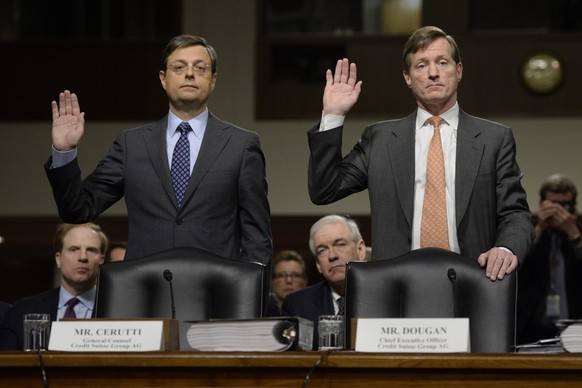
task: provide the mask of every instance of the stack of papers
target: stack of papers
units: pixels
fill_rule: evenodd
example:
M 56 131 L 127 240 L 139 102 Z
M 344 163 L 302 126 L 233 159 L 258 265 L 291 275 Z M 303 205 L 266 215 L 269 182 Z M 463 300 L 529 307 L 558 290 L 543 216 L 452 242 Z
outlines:
M 185 334 L 189 350 L 204 351 L 284 351 L 289 349 L 310 350 L 312 345 L 313 322 L 296 317 L 289 317 L 278 319 L 225 320 L 214 320 L 194 322 L 190 322 Z
M 518 353 L 540 354 L 559 353 L 564 353 L 564 349 L 560 338 L 556 337 L 557 338 L 544 339 L 531 343 L 516 346 L 515 348 Z
M 582 352 L 582 322 L 578 321 L 576 323 L 572 323 L 565 328 L 561 333 L 560 336 L 562 344 L 565 350 L 572 353 L 577 353 Z

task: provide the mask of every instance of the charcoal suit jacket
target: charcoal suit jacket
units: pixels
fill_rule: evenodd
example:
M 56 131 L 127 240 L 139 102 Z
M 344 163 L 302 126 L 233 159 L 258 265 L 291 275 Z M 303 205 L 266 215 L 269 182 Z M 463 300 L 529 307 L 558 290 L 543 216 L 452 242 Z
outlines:
M 126 259 L 134 259 L 176 247 L 196 247 L 224 257 L 269 264 L 272 254 L 271 228 L 264 157 L 257 134 L 223 121 L 210 114 L 198 157 L 192 172 L 182 207 L 178 207 L 173 189 L 166 147 L 167 117 L 157 122 L 124 131 L 118 136 L 107 155 L 103 158 L 94 171 L 82 181 L 78 160 L 58 168 L 50 168 L 52 160 L 47 161 L 45 168 L 61 218 L 68 223 L 81 223 L 91 221 L 120 199 L 125 198 L 129 224 Z
M 316 284 L 288 294 L 285 299 L 282 306 L 282 316 L 298 316 L 313 321 L 314 325 L 313 338 L 313 348 L 315 351 L 318 347 L 318 332 L 317 328 L 319 315 L 335 315 L 335 311 L 331 289 L 328 282 L 325 280 Z
M 351 194 L 368 189 L 371 209 L 373 260 L 394 258 L 411 251 L 414 199 L 415 157 L 415 132 L 416 112 L 404 118 L 376 123 L 366 128 L 360 140 L 346 157 L 342 158 L 342 127 L 318 132 L 318 125 L 308 132 L 310 155 L 308 175 L 308 187 L 311 200 L 316 204 L 328 204 L 339 200 Z M 460 110 L 457 134 L 457 144 L 455 198 L 456 223 L 460 253 L 468 258 L 477 259 L 479 255 L 495 246 L 508 247 L 522 263 L 529 250 L 534 235 L 532 218 L 521 182 L 522 174 L 516 161 L 516 146 L 512 131 L 508 127 L 469 115 Z
M 58 287 L 38 294 L 18 300 L 14 304 L 7 312 L 0 328 L 0 350 L 23 350 L 24 334 L 23 326 L 24 314 L 31 313 L 41 313 L 50 314 L 50 321 L 56 321 L 57 317 L 60 287 Z

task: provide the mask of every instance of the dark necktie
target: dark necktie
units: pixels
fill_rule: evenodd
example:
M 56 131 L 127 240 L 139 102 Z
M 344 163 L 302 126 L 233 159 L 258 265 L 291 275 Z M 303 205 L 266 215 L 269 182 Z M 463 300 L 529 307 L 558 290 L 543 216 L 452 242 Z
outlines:
M 188 185 L 190 173 L 190 147 L 187 135 L 189 131 L 192 130 L 188 122 L 182 122 L 177 129 L 181 134 L 179 139 L 175 146 L 172 159 L 171 172 L 172 181 L 177 202 L 180 208 Z
M 345 315 L 345 299 L 342 295 L 337 301 L 338 305 L 338 314 L 336 315 Z
M 71 298 L 67 303 L 67 307 L 64 314 L 63 318 L 70 318 L 77 319 L 76 314 L 74 310 L 74 308 L 79 302 L 80 301 L 76 298 Z

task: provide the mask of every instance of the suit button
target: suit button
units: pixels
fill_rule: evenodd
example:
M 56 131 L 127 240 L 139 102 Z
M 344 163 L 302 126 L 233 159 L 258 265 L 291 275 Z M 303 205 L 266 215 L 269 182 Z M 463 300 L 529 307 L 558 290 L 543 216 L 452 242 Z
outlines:
M 180 219 L 179 217 L 177 220 L 176 218 L 176 223 L 177 225 L 181 225 L 182 221 L 181 217 Z

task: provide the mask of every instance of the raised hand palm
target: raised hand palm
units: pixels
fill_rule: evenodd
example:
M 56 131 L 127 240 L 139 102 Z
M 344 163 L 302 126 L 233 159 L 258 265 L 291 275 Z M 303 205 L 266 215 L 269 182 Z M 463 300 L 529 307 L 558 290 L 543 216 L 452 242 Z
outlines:
M 84 133 L 84 113 L 80 112 L 78 101 L 76 95 L 66 91 L 59 94 L 59 103 L 52 101 L 52 112 L 53 116 L 52 131 L 52 140 L 54 148 L 60 151 L 67 151 L 77 147 Z
M 356 103 L 361 91 L 361 81 L 357 81 L 357 69 L 354 63 L 350 64 L 347 59 L 338 60 L 335 71 L 332 75 L 331 69 L 326 72 L 326 85 L 324 90 L 323 103 L 324 113 L 344 116 Z

